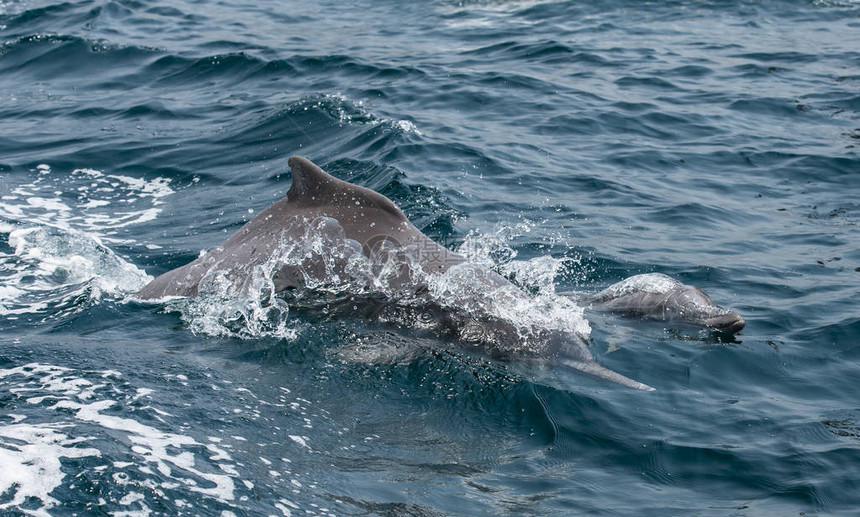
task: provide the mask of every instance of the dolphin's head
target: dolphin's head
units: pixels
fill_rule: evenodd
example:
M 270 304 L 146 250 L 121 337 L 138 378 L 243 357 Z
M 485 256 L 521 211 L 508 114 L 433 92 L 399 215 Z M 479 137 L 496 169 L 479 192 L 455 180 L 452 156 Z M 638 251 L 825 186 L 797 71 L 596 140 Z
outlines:
M 691 286 L 683 286 L 672 291 L 666 300 L 666 310 L 676 313 L 676 319 L 683 319 L 712 328 L 718 331 L 733 334 L 743 329 L 746 321 L 736 312 L 719 306 L 701 289 Z
M 724 314 L 703 318 L 702 323 L 707 326 L 721 332 L 732 334 L 739 332 L 745 327 L 745 319 L 735 312 L 727 310 L 728 311 Z

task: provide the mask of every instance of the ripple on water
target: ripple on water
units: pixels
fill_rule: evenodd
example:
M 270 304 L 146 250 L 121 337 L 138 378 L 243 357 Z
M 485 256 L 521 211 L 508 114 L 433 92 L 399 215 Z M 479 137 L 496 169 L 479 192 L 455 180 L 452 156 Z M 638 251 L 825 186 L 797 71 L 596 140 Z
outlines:
M 285 10 L 283 3 L 101 2 L 55 3 L 0 0 L 0 309 L 2 321 L 0 463 L 17 466 L 0 472 L 0 512 L 66 513 L 453 514 L 784 515 L 857 513 L 857 310 L 860 259 L 856 244 L 858 109 L 856 1 L 691 2 L 450 1 L 329 5 L 300 2 Z M 418 310 L 402 334 L 355 317 L 333 318 L 290 309 L 286 334 L 276 332 L 284 314 L 239 304 L 231 329 L 256 336 L 243 339 L 191 330 L 207 311 L 183 319 L 149 304 L 124 301 L 134 283 L 192 260 L 284 193 L 289 183 L 287 156 L 305 154 L 339 175 L 390 195 L 422 230 L 510 278 L 536 297 L 551 301 L 553 285 L 596 292 L 635 273 L 661 272 L 705 289 L 716 301 L 739 308 L 749 325 L 732 340 L 591 314 L 591 351 L 602 365 L 648 380 L 659 391 L 643 396 L 547 368 L 496 362 L 460 351 L 414 327 L 433 327 L 433 318 Z M 523 321 L 580 316 L 538 302 L 506 316 Z

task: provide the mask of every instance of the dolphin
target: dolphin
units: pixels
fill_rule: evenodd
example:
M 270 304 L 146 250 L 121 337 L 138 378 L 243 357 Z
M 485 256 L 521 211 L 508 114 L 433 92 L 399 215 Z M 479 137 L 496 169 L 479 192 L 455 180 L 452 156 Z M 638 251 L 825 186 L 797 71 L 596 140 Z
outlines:
M 435 328 L 452 333 L 459 342 L 499 358 L 554 362 L 569 369 L 636 389 L 650 391 L 654 388 L 601 366 L 595 361 L 582 335 L 567 328 L 522 329 L 514 321 L 517 309 L 529 296 L 495 271 L 468 262 L 466 258 L 438 244 L 418 230 L 392 201 L 375 191 L 335 178 L 307 159 L 295 156 L 288 160 L 293 180 L 286 196 L 262 211 L 221 244 L 190 263 L 160 275 L 137 293 L 139 299 L 197 296 L 207 283 L 216 279 L 235 290 L 247 289 L 249 280 L 266 267 L 272 269 L 271 290 L 280 294 L 311 290 L 329 277 L 367 276 L 366 265 L 369 259 L 374 268 L 367 283 L 368 299 L 384 299 L 369 313 L 383 320 L 401 322 L 412 314 L 417 326 L 426 314 L 442 321 Z M 285 248 L 321 234 L 325 239 L 286 259 L 277 255 Z M 356 306 L 349 296 L 349 310 Z M 462 278 L 463 290 L 455 284 Z
M 597 309 L 621 315 L 664 321 L 673 323 L 677 322 L 703 326 L 728 334 L 733 334 L 743 330 L 746 321 L 737 312 L 719 306 L 701 289 L 688 285 L 661 273 L 650 273 L 633 276 L 612 285 L 596 294 L 586 297 L 584 301 Z

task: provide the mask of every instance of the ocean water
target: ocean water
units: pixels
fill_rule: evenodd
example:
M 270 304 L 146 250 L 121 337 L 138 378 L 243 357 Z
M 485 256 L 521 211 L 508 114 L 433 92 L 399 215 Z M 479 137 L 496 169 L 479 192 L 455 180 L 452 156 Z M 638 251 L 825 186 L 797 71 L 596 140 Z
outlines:
M 860 499 L 860 5 L 855 1 L 444 1 L 70 1 L 0 0 L 0 515 L 535 515 L 718 516 L 857 515 Z M 218 294 L 164 304 L 138 301 L 132 295 L 153 277 L 197 258 L 287 191 L 289 155 L 305 155 L 336 176 L 385 193 L 427 235 L 514 279 L 534 296 L 561 303 L 556 291 L 596 292 L 633 274 L 658 272 L 697 286 L 746 317 L 747 327 L 736 336 L 570 309 L 598 363 L 657 388 L 648 394 L 552 368 L 497 361 L 453 347 L 444 337 L 398 331 L 363 321 L 232 300 Z M 546 316 L 538 303 L 518 314 L 526 321 Z

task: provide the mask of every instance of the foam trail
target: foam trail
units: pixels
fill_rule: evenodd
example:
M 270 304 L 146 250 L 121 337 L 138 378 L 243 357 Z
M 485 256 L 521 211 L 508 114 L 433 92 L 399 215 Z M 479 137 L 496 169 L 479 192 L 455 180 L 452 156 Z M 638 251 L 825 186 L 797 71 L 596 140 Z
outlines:
M 136 419 L 115 415 L 119 402 L 127 404 L 149 393 L 138 390 L 126 393 L 121 383 L 122 375 L 116 371 L 83 372 L 54 365 L 31 363 L 22 366 L 0 370 L 0 386 L 10 393 L 19 411 L 26 412 L 14 423 L 0 427 L 0 462 L 4 467 L 0 472 L 0 492 L 12 498 L 0 505 L 2 510 L 23 510 L 34 515 L 46 515 L 61 503 L 51 494 L 65 484 L 64 462 L 71 459 L 93 458 L 90 467 L 97 473 L 109 468 L 116 484 L 126 487 L 128 491 L 116 498 L 121 505 L 138 507 L 144 513 L 149 511 L 144 500 L 134 490 L 142 485 L 149 486 L 156 496 L 176 486 L 222 503 L 235 501 L 237 465 L 226 451 L 213 444 L 204 444 L 189 435 L 161 430 Z M 202 466 L 198 453 L 203 450 L 216 453 L 214 462 L 217 469 Z M 51 423 L 28 423 L 29 417 L 42 418 L 53 417 Z M 116 462 L 117 448 L 127 448 L 119 457 L 130 458 L 132 462 Z M 40 502 L 39 508 L 31 510 L 33 497 Z M 110 452 L 102 452 L 98 447 L 106 445 Z M 139 480 L 133 484 L 127 483 L 128 478 Z M 110 436 L 109 445 L 105 440 L 104 435 Z M 153 468 L 159 476 L 151 475 Z

